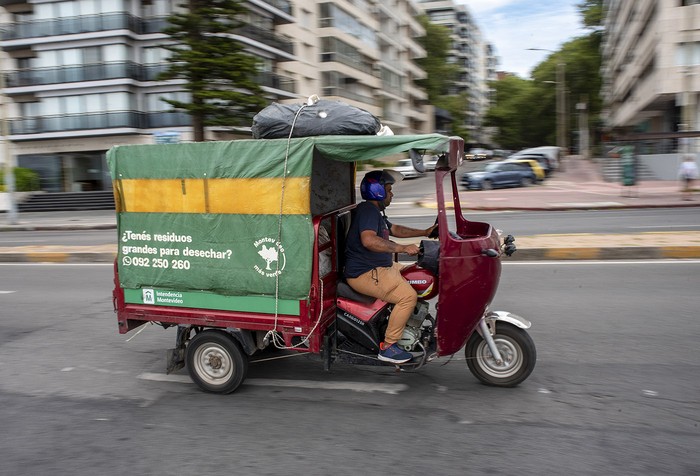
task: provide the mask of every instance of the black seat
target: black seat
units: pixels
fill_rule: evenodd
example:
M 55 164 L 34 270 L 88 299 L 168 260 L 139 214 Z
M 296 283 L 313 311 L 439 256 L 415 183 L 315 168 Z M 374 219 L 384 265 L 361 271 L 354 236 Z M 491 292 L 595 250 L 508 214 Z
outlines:
M 375 302 L 376 298 L 360 293 L 351 288 L 349 284 L 343 280 L 338 283 L 337 290 L 337 296 L 346 298 L 356 302 L 365 303 L 369 304 Z

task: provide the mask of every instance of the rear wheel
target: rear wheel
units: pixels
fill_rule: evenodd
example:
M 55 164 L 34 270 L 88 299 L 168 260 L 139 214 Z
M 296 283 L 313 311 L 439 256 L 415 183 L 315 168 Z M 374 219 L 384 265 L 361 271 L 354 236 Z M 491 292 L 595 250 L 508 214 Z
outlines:
M 187 346 L 186 355 L 186 363 L 190 377 L 202 390 L 212 393 L 226 394 L 235 391 L 246 377 L 248 368 L 248 360 L 239 343 L 229 334 L 216 330 L 207 330 L 196 335 Z
M 493 189 L 493 185 L 491 181 L 489 180 L 483 180 L 481 186 L 482 190 L 491 190 Z
M 534 182 L 532 178 L 527 177 L 523 177 L 522 179 L 521 177 L 520 184 L 521 186 L 526 187 L 532 185 L 533 183 Z
M 503 387 L 514 387 L 524 381 L 534 369 L 536 360 L 536 351 L 534 343 L 526 331 L 507 323 L 498 322 L 496 326 L 496 333 L 492 336 L 504 362 L 499 365 L 494 358 L 487 344 L 478 332 L 474 332 L 469 339 L 465 348 L 465 353 L 467 364 L 473 375 L 483 383 L 487 385 Z

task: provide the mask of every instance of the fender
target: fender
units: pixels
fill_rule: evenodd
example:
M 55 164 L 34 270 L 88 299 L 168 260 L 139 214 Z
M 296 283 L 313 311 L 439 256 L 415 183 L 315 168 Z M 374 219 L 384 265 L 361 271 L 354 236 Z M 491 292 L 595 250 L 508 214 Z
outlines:
M 484 315 L 484 319 L 488 322 L 492 334 L 494 331 L 496 321 L 504 321 L 522 329 L 529 329 L 531 326 L 531 322 L 520 316 L 507 311 L 489 311 Z

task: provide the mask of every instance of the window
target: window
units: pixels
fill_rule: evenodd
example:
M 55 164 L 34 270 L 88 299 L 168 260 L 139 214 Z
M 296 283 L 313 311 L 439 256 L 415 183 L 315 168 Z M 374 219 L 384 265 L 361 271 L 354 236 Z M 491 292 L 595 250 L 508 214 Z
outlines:
M 153 112 L 168 111 L 172 109 L 172 106 L 161 99 L 162 98 L 184 102 L 190 102 L 190 95 L 186 92 L 182 91 L 180 92 L 155 93 L 146 95 L 146 112 Z
M 125 61 L 128 56 L 128 46 L 121 44 L 108 45 L 82 48 L 76 48 L 46 51 L 41 51 L 36 58 L 31 61 L 32 67 L 41 68 L 52 68 L 76 65 L 94 64 L 113 61 Z
M 134 109 L 132 95 L 125 92 L 112 93 L 45 98 L 41 103 L 29 103 L 23 112 L 33 116 L 45 116 L 68 115 L 91 113 L 123 111 Z
M 676 53 L 676 66 L 688 66 L 700 64 L 700 42 L 691 42 L 689 43 L 680 43 L 677 48 Z
M 143 64 L 159 64 L 165 62 L 171 53 L 167 50 L 163 48 L 159 47 L 151 47 L 143 49 Z

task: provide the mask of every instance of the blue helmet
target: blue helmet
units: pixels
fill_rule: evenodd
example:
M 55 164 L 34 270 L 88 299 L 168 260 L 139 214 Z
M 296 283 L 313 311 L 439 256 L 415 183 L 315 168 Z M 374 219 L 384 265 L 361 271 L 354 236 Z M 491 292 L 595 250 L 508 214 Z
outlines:
M 387 195 L 385 185 L 392 184 L 404 177 L 398 172 L 388 170 L 380 171 L 376 171 L 372 171 L 367 173 L 362 180 L 360 186 L 361 197 L 365 200 L 370 200 L 383 201 Z

